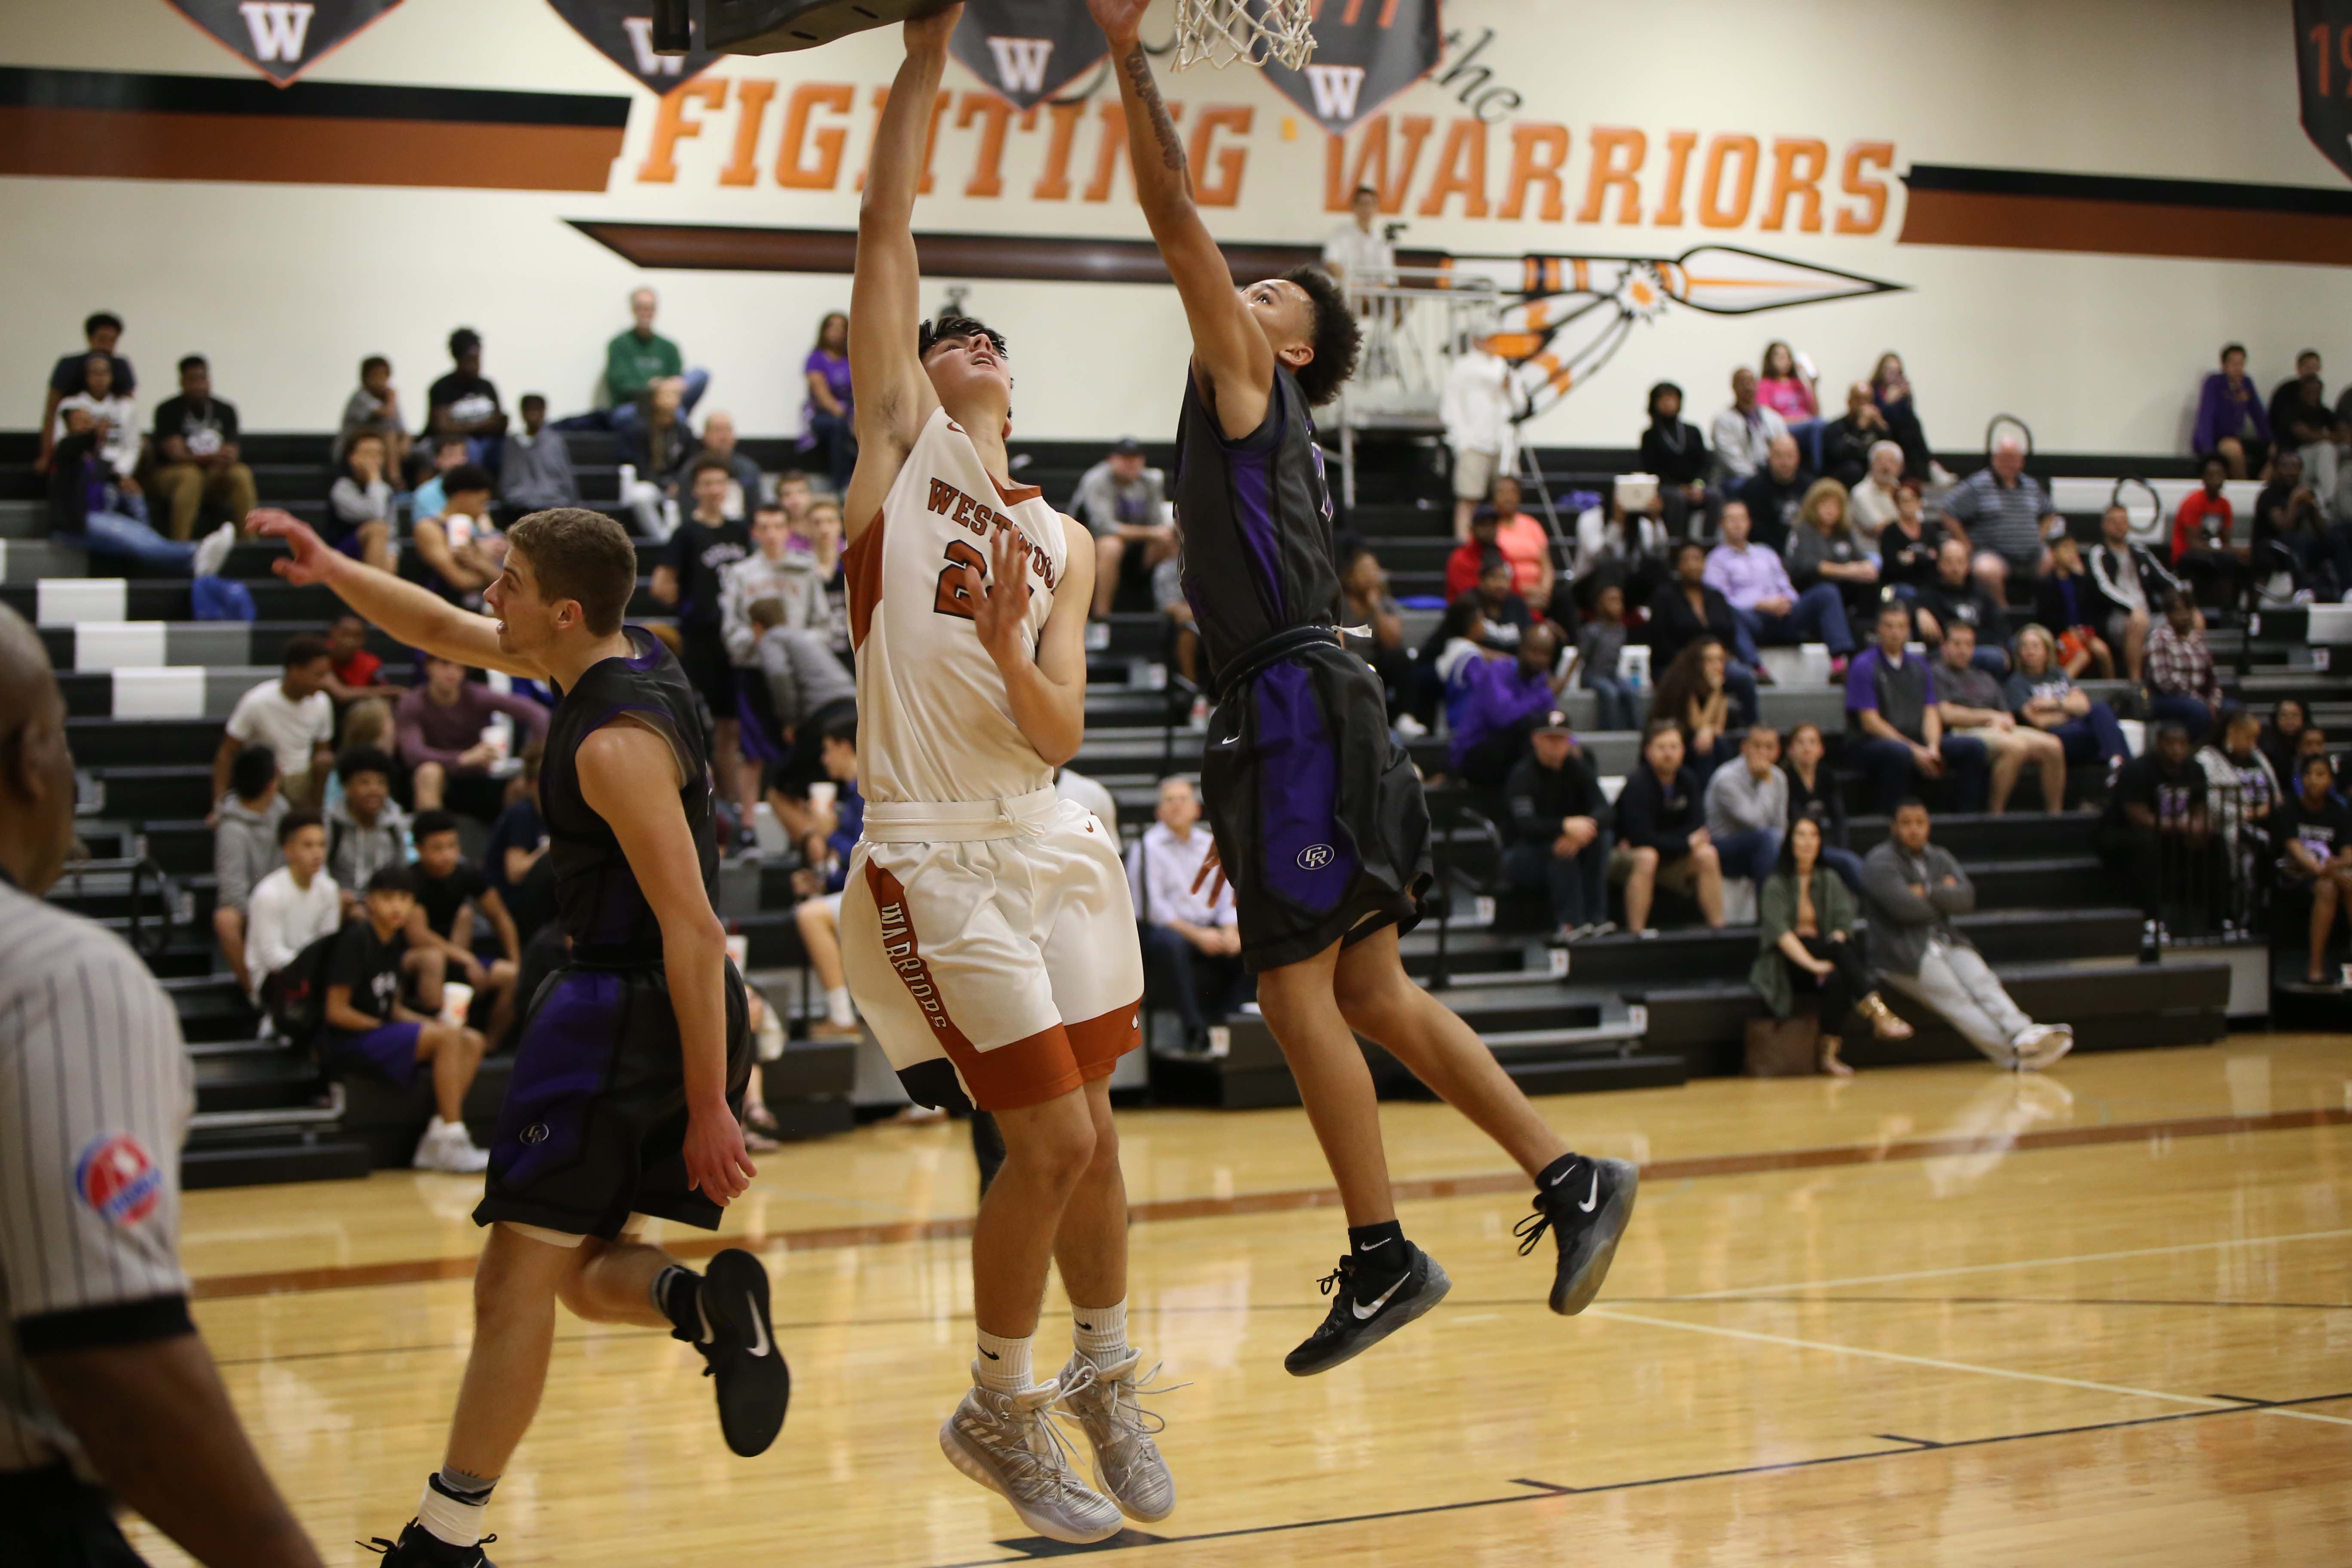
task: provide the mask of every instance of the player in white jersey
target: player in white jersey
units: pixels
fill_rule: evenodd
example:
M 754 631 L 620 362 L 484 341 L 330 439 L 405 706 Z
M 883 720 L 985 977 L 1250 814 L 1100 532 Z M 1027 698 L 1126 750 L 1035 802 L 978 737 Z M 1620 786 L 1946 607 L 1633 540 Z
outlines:
M 906 56 L 882 115 L 862 201 L 849 345 L 859 459 L 847 493 L 849 602 L 856 653 L 864 835 L 851 863 L 840 919 L 845 973 L 858 1006 L 916 1100 L 935 1105 L 969 1102 L 997 1116 L 1008 1155 L 979 1209 L 971 1246 L 978 1342 L 971 1389 L 940 1431 L 941 1447 L 961 1471 L 1005 1496 L 1027 1526 L 1057 1541 L 1092 1542 L 1172 1510 L 1174 1489 L 1138 1404 L 1139 1355 L 1126 1343 L 1126 1205 L 1107 1082 L 1118 1057 L 1139 1043 L 1141 962 L 1130 900 L 1111 828 L 1055 794 L 1052 771 L 1078 750 L 1084 725 L 1086 617 L 1092 595 L 1093 553 L 1086 531 L 1007 477 L 1011 379 L 1002 336 L 966 317 L 920 322 L 911 218 L 934 99 L 961 5 L 905 26 Z M 1037 1380 L 1031 1361 L 1048 1266 L 1057 1262 L 1072 1306 L 1076 1347 L 1057 1378 Z M 1077 1417 L 1093 1446 L 1097 1491 L 1072 1471 L 1050 1413 L 1057 1406 Z

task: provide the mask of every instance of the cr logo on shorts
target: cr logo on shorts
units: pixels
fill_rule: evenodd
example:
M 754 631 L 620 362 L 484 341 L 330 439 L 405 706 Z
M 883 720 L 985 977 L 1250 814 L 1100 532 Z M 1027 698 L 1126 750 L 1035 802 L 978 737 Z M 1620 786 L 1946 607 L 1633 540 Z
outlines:
M 524 1128 L 519 1134 L 520 1141 L 528 1145 L 534 1145 L 546 1142 L 551 1133 L 545 1122 L 535 1122 Z
M 1297 865 L 1302 869 L 1312 871 L 1321 869 L 1331 864 L 1335 858 L 1335 851 L 1329 844 L 1315 844 L 1307 847 L 1300 851 L 1297 858 Z

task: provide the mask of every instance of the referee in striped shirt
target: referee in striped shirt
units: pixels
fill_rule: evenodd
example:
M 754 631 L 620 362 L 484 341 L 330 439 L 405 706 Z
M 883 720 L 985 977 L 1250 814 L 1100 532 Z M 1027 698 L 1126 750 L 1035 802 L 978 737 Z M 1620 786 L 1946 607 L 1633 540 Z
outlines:
M 62 699 L 38 637 L 16 612 L 0 606 L 0 1562 L 11 1568 L 129 1568 L 142 1563 L 114 1522 L 118 1496 L 205 1564 L 314 1568 L 321 1562 L 259 1464 L 191 1320 L 177 1253 L 178 1156 L 192 1101 L 191 1080 L 173 1005 L 128 945 L 93 923 L 43 901 L 72 844 L 75 782 Z

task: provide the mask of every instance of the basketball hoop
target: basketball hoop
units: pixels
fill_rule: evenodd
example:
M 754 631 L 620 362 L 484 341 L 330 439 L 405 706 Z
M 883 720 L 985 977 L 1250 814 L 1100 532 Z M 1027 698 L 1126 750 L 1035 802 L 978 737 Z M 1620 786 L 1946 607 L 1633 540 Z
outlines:
M 1259 66 L 1271 61 L 1293 70 L 1301 68 L 1315 49 L 1311 24 L 1315 0 L 1176 0 L 1176 70 L 1204 62 L 1219 69 L 1239 61 Z

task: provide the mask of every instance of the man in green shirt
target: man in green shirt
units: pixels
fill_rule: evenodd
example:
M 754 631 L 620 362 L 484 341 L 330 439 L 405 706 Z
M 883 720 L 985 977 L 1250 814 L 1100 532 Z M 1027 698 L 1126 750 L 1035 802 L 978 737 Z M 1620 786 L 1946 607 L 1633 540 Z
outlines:
M 658 299 L 651 288 L 638 288 L 628 296 L 634 326 L 612 339 L 607 345 L 604 380 L 609 400 L 609 418 L 614 427 L 623 427 L 642 418 L 643 400 L 656 382 L 676 379 L 680 384 L 680 413 L 689 412 L 707 388 L 709 374 L 704 370 L 685 371 L 679 347 L 653 330 Z

